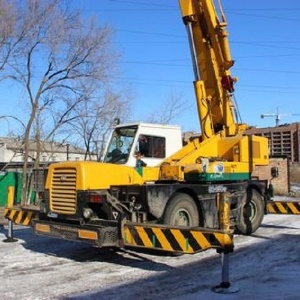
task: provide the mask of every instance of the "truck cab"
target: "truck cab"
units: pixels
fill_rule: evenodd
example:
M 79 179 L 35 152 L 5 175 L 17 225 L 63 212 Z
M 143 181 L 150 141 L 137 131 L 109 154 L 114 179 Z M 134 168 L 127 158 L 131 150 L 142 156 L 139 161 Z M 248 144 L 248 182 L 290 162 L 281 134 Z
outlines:
M 102 158 L 102 162 L 124 165 L 132 167 L 135 167 L 137 162 L 137 156 L 139 155 L 145 164 L 150 167 L 159 165 L 163 160 L 182 148 L 182 135 L 180 127 L 175 125 L 168 125 L 144 123 L 130 123 L 132 124 L 121 125 L 117 125 L 111 133 L 106 149 Z

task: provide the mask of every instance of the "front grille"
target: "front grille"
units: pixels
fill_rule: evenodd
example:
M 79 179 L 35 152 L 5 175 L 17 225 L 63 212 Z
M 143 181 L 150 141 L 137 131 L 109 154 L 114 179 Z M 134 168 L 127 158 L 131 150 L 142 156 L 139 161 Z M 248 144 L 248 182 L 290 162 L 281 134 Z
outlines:
M 55 213 L 66 214 L 75 214 L 76 210 L 76 168 L 58 168 L 54 170 L 52 180 L 50 192 L 50 207 L 51 211 Z
M 109 228 L 108 230 L 104 232 L 103 245 L 104 246 L 106 246 L 115 245 L 118 240 L 118 233 L 116 228 Z

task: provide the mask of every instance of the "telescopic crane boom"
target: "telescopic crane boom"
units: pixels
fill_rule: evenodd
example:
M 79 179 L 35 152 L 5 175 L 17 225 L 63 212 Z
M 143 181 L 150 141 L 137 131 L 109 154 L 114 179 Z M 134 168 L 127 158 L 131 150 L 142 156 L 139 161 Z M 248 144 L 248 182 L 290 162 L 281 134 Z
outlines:
M 194 87 L 202 136 L 197 140 L 193 140 L 175 154 L 165 160 L 161 166 L 160 175 L 160 180 L 188 180 L 205 182 L 209 181 L 242 180 L 249 179 L 254 166 L 268 164 L 268 139 L 261 137 L 251 136 L 245 136 L 244 133 L 248 126 L 238 122 L 238 113 L 233 96 L 235 79 L 231 77 L 230 70 L 234 63 L 231 57 L 228 41 L 227 24 L 220 1 L 218 1 L 221 19 L 218 15 L 213 0 L 179 0 L 183 21 L 186 27 L 190 48 L 195 78 Z
M 180 0 L 180 4 L 183 20 L 187 30 L 195 78 L 194 86 L 196 94 L 199 117 L 203 136 L 203 140 L 211 137 L 220 130 L 224 129 L 227 136 L 231 136 L 236 135 L 240 128 L 237 124 L 237 109 L 233 99 L 233 95 L 234 89 L 233 84 L 237 80 L 231 77 L 230 70 L 234 63 L 231 57 L 228 41 L 227 23 L 220 1 L 218 1 L 221 17 L 219 18 L 212 0 Z

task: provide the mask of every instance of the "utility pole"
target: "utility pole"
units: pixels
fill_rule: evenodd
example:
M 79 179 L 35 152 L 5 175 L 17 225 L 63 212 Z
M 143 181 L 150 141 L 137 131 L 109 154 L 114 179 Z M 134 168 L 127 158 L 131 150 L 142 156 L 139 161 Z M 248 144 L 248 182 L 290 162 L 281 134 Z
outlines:
M 69 160 L 69 148 L 70 144 L 68 144 L 70 143 L 66 144 L 67 150 L 67 158 L 66 158 L 68 162 Z

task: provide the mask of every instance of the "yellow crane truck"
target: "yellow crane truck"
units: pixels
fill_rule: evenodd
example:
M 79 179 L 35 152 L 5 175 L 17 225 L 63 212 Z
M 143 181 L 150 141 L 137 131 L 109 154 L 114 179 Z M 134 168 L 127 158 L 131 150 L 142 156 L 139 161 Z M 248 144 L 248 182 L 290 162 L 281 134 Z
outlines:
M 219 229 L 219 197 L 223 192 L 230 196 L 230 227 L 243 234 L 251 234 L 261 225 L 264 214 L 268 189 L 266 181 L 252 180 L 251 173 L 256 166 L 268 164 L 268 143 L 267 138 L 244 135 L 248 125 L 239 122 L 237 107 L 233 98 L 235 78 L 231 77 L 230 70 L 234 63 L 230 55 L 226 20 L 220 3 L 217 11 L 213 0 L 179 0 L 183 21 L 186 27 L 195 77 L 194 87 L 201 130 L 201 135 L 189 138 L 183 146 L 170 138 L 177 128 L 171 126 L 140 124 L 117 125 L 112 134 L 102 162 L 81 161 L 70 161 L 51 164 L 48 170 L 43 198 L 38 216 L 32 223 L 36 234 L 73 240 L 90 239 L 99 247 L 117 245 L 120 234 L 120 225 L 124 221 L 146 224 L 158 224 L 185 227 L 203 227 L 209 229 Z M 147 162 L 147 166 L 132 163 L 138 152 Z M 78 236 L 79 229 L 82 237 Z

